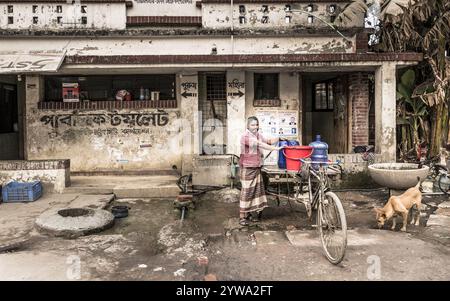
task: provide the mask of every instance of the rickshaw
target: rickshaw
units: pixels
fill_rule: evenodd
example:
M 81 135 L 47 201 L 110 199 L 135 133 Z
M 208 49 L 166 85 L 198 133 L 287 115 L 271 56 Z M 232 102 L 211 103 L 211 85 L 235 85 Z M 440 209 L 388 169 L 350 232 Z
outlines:
M 305 205 L 306 213 L 310 221 L 315 217 L 317 230 L 320 237 L 322 248 L 327 259 L 333 264 L 339 264 L 343 259 L 345 254 L 347 243 L 347 226 L 345 213 L 341 202 L 337 195 L 331 191 L 330 186 L 331 177 L 342 174 L 342 169 L 339 161 L 335 162 L 319 162 L 308 159 L 298 159 L 301 163 L 298 171 L 293 171 L 270 166 L 263 166 L 262 171 L 265 182 L 272 177 L 278 185 L 278 192 L 273 192 L 268 190 L 268 185 L 266 185 L 266 193 L 275 196 L 278 203 L 280 199 L 287 199 L 290 205 L 291 200 Z M 281 186 L 286 183 L 285 189 L 282 191 Z

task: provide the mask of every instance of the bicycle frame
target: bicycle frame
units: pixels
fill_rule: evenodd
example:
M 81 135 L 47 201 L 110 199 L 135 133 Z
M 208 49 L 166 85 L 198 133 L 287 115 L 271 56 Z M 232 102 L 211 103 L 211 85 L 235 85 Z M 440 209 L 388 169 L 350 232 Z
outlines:
M 340 169 L 339 162 L 323 162 L 307 161 L 300 159 L 303 164 L 307 165 L 308 171 L 308 179 L 307 177 L 308 185 L 308 192 L 309 196 L 308 201 L 311 209 L 317 210 L 319 205 L 320 200 L 322 200 L 325 193 L 329 190 L 329 186 L 328 177 L 326 173 L 326 169 L 328 165 L 337 165 Z M 300 188 L 294 200 L 298 201 L 298 195 L 300 192 L 301 188 Z M 315 164 L 319 166 L 317 170 L 311 166 Z M 311 217 L 312 212 L 307 210 L 308 217 Z M 299 186 L 303 186 L 301 182 Z M 305 204 L 305 201 L 301 202 Z

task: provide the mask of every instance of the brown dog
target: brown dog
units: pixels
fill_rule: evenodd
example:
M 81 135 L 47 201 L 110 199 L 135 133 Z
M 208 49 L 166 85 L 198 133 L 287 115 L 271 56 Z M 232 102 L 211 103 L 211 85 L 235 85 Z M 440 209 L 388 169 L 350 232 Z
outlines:
M 420 177 L 418 184 L 414 187 L 410 188 L 401 195 L 399 196 L 391 196 L 388 201 L 386 205 L 382 208 L 375 208 L 378 227 L 381 228 L 383 227 L 386 221 L 393 217 L 393 224 L 391 229 L 394 230 L 396 225 L 396 221 L 395 217 L 400 214 L 403 218 L 403 225 L 400 231 L 406 231 L 406 227 L 409 210 L 415 205 L 417 209 L 414 218 L 414 225 L 418 226 L 421 206 L 422 194 L 420 190 Z

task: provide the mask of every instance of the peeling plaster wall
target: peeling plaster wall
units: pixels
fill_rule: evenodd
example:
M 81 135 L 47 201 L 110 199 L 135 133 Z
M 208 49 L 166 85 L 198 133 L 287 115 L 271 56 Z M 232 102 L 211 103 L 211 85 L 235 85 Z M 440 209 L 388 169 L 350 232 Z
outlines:
M 20 52 L 33 46 L 35 53 L 49 53 L 59 51 L 67 47 L 67 56 L 80 55 L 95 55 L 99 56 L 118 55 L 178 55 L 195 54 L 207 55 L 211 54 L 212 48 L 217 47 L 217 55 L 234 54 L 288 54 L 333 53 L 340 52 L 353 53 L 355 43 L 346 43 L 343 38 L 337 37 L 269 37 L 235 37 L 233 43 L 229 37 L 196 37 L 194 44 L 192 37 L 174 37 L 119 39 L 106 38 L 98 39 L 94 38 L 88 39 L 71 39 L 69 45 L 67 39 L 54 39 L 50 40 L 36 39 L 16 39 L 0 43 L 0 53 L 7 53 Z
M 240 155 L 240 138 L 246 127 L 245 104 L 246 103 L 245 88 L 246 84 L 245 79 L 245 71 L 228 71 L 227 74 L 227 123 L 227 154 L 233 154 Z M 238 92 L 243 92 L 242 96 Z
M 43 4 L 37 3 L 22 3 L 24 4 L 12 3 L 8 5 L 13 5 L 13 13 L 8 13 L 7 4 L 0 4 L 0 27 L 3 29 L 56 29 L 81 28 L 110 29 L 126 29 L 126 8 L 125 3 L 112 4 L 100 3 L 83 3 L 81 0 L 81 5 L 77 4 L 55 3 L 47 3 Z M 81 12 L 81 6 L 87 6 L 86 14 Z M 13 17 L 14 23 L 8 25 L 8 17 Z M 87 17 L 87 24 L 81 24 L 82 17 Z M 38 23 L 33 25 L 33 17 L 38 17 Z M 62 24 L 57 24 L 57 17 L 62 17 Z M 57 6 L 62 6 L 62 13 L 57 12 Z M 37 10 L 33 14 L 33 6 L 37 4 Z
M 304 27 L 319 28 L 330 27 L 326 23 L 315 17 L 312 24 L 308 24 L 308 14 L 297 12 L 306 10 L 308 3 L 291 3 L 292 12 L 285 12 L 285 4 L 272 4 L 268 3 L 256 4 L 235 4 L 233 7 L 233 17 L 231 17 L 231 11 L 230 4 L 207 3 L 202 5 L 202 17 L 203 26 L 207 28 L 222 28 L 226 27 L 245 28 L 261 28 L 288 27 L 299 26 Z M 320 3 L 314 4 L 314 8 L 312 13 L 327 22 L 330 22 L 330 17 L 332 15 L 328 13 L 329 4 L 334 4 L 331 0 L 330 3 Z M 342 25 L 344 27 L 364 27 L 364 14 L 357 18 L 355 17 L 353 21 Z M 245 6 L 245 13 L 239 13 L 239 5 Z M 268 13 L 263 13 L 263 5 L 268 5 Z M 264 16 L 268 17 L 268 23 L 261 23 Z M 291 23 L 286 23 L 286 16 L 291 16 Z M 240 17 L 245 17 L 245 23 L 240 25 Z M 342 6 L 345 4 L 337 4 L 337 6 Z
M 256 107 L 253 105 L 254 95 L 254 72 L 246 72 L 246 101 L 245 118 L 255 115 L 256 112 L 260 110 L 265 110 L 263 111 L 271 110 L 275 111 L 280 110 L 295 110 L 299 111 L 298 120 L 301 121 L 301 109 L 299 97 L 300 97 L 299 89 L 300 89 L 299 83 L 300 79 L 298 73 L 285 72 L 279 73 L 279 91 L 281 103 L 281 107 Z M 301 139 L 301 128 L 298 133 L 300 141 Z
M 37 100 L 42 99 L 43 81 L 39 76 L 27 76 L 27 125 L 26 145 L 28 153 L 28 160 L 47 159 L 71 159 L 71 171 L 126 170 L 171 169 L 174 164 L 180 168 L 183 152 L 181 145 L 179 121 L 181 114 L 179 109 L 166 109 L 168 121 L 166 125 L 145 125 L 132 124 L 133 114 L 146 114 L 155 113 L 157 109 L 121 110 L 115 112 L 99 110 L 78 112 L 68 111 L 53 111 L 37 110 Z M 120 120 L 120 125 L 114 125 L 110 118 L 113 113 L 116 122 Z M 106 122 L 101 122 L 103 115 Z M 84 115 L 95 115 L 89 118 Z M 57 119 L 58 127 L 54 126 Z M 96 115 L 100 119 L 93 119 Z
M 133 0 L 133 7 L 128 9 L 127 15 L 130 16 L 200 16 L 201 12 L 200 8 L 196 7 L 196 0 Z
M 181 144 L 183 148 L 182 165 L 182 171 L 183 175 L 191 173 L 193 170 L 193 159 L 195 154 L 199 154 L 200 145 L 199 138 L 199 127 L 200 129 L 198 111 L 198 74 L 193 72 L 189 74 L 179 74 L 178 77 L 180 82 L 177 93 L 179 95 L 186 94 L 181 96 L 180 103 L 181 118 L 179 123 Z
M 45 125 L 40 119 L 45 116 L 73 114 L 72 112 L 62 111 L 40 111 L 33 109 L 28 112 L 32 114 L 29 118 L 29 137 L 27 141 L 29 159 L 44 159 L 67 158 L 71 160 L 71 171 L 83 171 L 131 169 L 136 170 L 159 169 L 169 169 L 174 165 L 181 167 L 181 149 L 178 144 L 179 142 L 174 123 L 179 117 L 179 110 L 167 110 L 169 122 L 165 127 L 145 127 L 122 125 L 115 127 L 108 124 L 102 125 L 91 125 L 69 126 L 60 123 L 58 128 L 54 128 L 49 124 Z M 157 110 L 148 109 L 135 111 L 121 110 L 117 114 L 147 114 Z M 72 115 L 77 116 L 88 114 L 110 114 L 115 112 L 99 111 L 93 111 Z
M 27 182 L 32 182 L 37 180 L 41 181 L 44 186 L 44 192 L 48 188 L 52 189 L 58 193 L 63 193 L 64 189 L 70 185 L 70 169 L 55 169 L 53 170 L 0 170 L 0 186 L 10 181 Z
M 396 66 L 392 63 L 384 63 L 375 71 L 375 128 L 375 143 L 376 153 L 380 153 L 382 158 L 383 162 L 395 162 L 396 158 Z

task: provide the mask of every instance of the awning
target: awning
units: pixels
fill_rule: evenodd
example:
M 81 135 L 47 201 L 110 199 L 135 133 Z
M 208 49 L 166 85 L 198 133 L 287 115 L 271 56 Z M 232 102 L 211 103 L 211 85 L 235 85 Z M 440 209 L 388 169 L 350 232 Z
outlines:
M 60 53 L 44 54 L 40 53 L 6 54 L 0 54 L 0 74 L 11 74 L 34 73 L 40 73 L 57 72 L 61 65 L 65 57 L 65 53 Z

